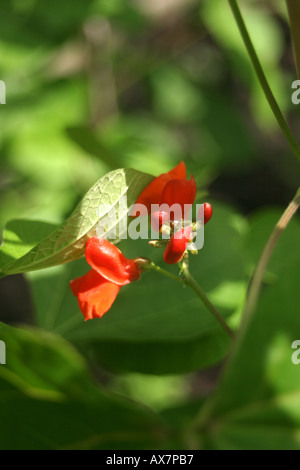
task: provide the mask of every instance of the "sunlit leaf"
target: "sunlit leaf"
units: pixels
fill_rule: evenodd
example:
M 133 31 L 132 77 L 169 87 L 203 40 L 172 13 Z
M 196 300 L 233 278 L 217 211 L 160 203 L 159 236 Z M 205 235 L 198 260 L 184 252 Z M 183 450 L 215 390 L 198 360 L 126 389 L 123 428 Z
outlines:
M 115 217 L 109 226 L 108 230 L 112 230 L 121 224 L 121 221 L 127 217 L 130 206 L 135 202 L 139 194 L 151 180 L 152 176 L 130 169 L 120 169 L 111 172 L 100 179 L 88 192 L 63 225 L 48 236 L 26 254 L 20 258 L 2 267 L 2 273 L 7 274 L 12 274 L 50 267 L 77 259 L 83 256 L 86 240 L 90 237 L 96 235 L 96 229 L 100 221 L 106 218 L 109 211 L 114 208 Z M 7 239 L 5 233 L 2 252 L 7 255 L 6 242 L 11 243 L 12 236 L 10 232 Z

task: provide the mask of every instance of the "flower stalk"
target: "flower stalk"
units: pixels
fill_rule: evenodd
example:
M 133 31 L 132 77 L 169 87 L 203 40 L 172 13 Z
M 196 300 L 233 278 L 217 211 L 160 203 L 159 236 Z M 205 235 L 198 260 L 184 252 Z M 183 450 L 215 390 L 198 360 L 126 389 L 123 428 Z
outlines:
M 232 329 L 228 325 L 222 316 L 215 307 L 210 301 L 203 290 L 193 277 L 190 272 L 187 263 L 183 262 L 182 267 L 182 275 L 184 279 L 185 284 L 189 286 L 193 290 L 210 312 L 215 318 L 221 326 L 226 333 L 233 339 L 236 337 Z
M 152 262 L 145 268 L 148 270 L 153 270 L 163 275 L 179 282 L 190 287 L 196 294 L 201 300 L 210 312 L 215 318 L 227 334 L 233 339 L 236 337 L 233 331 L 228 325 L 224 319 L 214 306 L 210 301 L 203 290 L 196 281 L 190 273 L 188 266 L 188 263 L 184 260 L 181 266 L 181 277 L 174 275 Z

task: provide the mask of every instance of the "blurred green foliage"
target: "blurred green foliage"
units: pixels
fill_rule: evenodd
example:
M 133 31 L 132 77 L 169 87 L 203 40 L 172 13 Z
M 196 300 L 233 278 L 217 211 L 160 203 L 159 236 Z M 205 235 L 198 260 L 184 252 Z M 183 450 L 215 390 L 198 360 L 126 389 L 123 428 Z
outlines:
M 212 195 L 215 213 L 205 232 L 205 246 L 191 262 L 191 271 L 233 328 L 238 325 L 251 272 L 281 210 L 273 206 L 286 204 L 299 184 L 300 171 L 288 150 L 257 81 L 226 0 L 151 2 L 144 0 L 6 0 L 0 4 L 0 79 L 5 81 L 7 89 L 6 105 L 0 105 L 0 228 L 12 219 L 34 219 L 36 230 L 23 249 L 39 241 L 53 225 L 64 222 L 84 193 L 107 172 L 124 166 L 157 176 L 184 159 L 189 173 L 194 173 L 199 190 L 198 203 Z M 213 371 L 209 386 L 200 370 L 221 363 L 228 351 L 228 340 L 208 312 L 186 289 L 175 289 L 171 281 L 148 272 L 139 282 L 123 289 L 110 312 L 101 319 L 85 323 L 67 283 L 88 270 L 85 260 L 27 274 L 36 326 L 29 330 L 0 326 L 0 339 L 7 341 L 7 366 L 0 366 L 1 419 L 0 448 L 186 448 L 191 445 L 183 430 L 197 415 L 200 425 L 195 437 L 197 445 L 209 448 L 299 448 L 299 383 L 296 366 L 291 363 L 291 342 L 299 336 L 298 294 L 299 220 L 295 220 L 281 239 L 264 279 L 262 298 L 250 328 L 235 350 L 216 397 L 209 397 L 219 375 Z M 299 113 L 290 98 L 295 73 L 284 2 L 280 0 L 239 1 L 270 84 L 293 129 L 297 129 Z M 120 248 L 129 256 L 141 255 L 161 259 L 161 250 L 151 251 L 146 243 L 125 241 Z M 8 225 L 13 241 L 22 221 Z

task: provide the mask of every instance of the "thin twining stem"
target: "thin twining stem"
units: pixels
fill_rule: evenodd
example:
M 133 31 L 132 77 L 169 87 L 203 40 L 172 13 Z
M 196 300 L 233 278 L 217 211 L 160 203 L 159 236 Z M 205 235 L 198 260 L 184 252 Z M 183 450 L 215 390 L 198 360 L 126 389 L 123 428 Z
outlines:
M 247 29 L 242 15 L 240 9 L 236 0 L 228 0 L 241 35 L 246 48 L 260 84 L 267 100 L 279 125 L 285 136 L 293 152 L 300 162 L 300 150 L 295 137 L 289 127 L 285 118 L 282 113 L 269 85 L 262 67 Z
M 299 26 L 300 16 L 300 2 L 296 0 L 286 0 L 287 4 L 290 21 L 290 27 L 292 40 L 296 65 L 298 76 L 300 79 L 300 30 Z
M 294 198 L 290 203 L 278 221 L 263 250 L 254 272 L 252 280 L 250 285 L 241 323 L 240 329 L 244 331 L 247 327 L 256 307 L 265 271 L 271 256 L 277 243 L 279 238 L 291 219 L 298 209 L 300 205 L 300 188 L 299 188 Z

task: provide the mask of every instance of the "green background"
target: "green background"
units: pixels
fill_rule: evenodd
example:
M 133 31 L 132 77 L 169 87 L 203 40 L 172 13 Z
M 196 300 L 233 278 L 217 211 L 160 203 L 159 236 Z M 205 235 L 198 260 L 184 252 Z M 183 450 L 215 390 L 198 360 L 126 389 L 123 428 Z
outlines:
M 6 241 L 0 252 L 0 268 L 22 255 L 68 219 L 86 192 L 108 172 L 121 168 L 135 168 L 132 200 L 151 178 L 141 174 L 157 175 L 170 169 L 183 160 L 198 184 L 197 203 L 208 201 L 214 206 L 214 215 L 206 227 L 204 248 L 191 261 L 191 272 L 232 328 L 238 328 L 251 274 L 270 232 L 299 185 L 300 168 L 280 131 L 256 79 L 227 1 L 221 0 L 150 2 L 143 0 L 7 0 L 0 5 L 0 79 L 6 82 L 6 105 L 0 105 L 0 225 Z M 69 287 L 69 281 L 90 269 L 83 258 L 64 264 L 21 274 L 12 274 L 0 280 L 0 339 L 6 343 L 7 364 L 0 367 L 0 449 L 300 449 L 300 365 L 292 364 L 292 342 L 300 338 L 299 291 L 300 227 L 297 215 L 281 238 L 265 274 L 260 301 L 248 329 L 233 345 L 194 293 L 155 273 L 145 273 L 139 281 L 122 288 L 114 305 L 104 317 L 85 323 Z M 299 126 L 299 108 L 291 103 L 291 84 L 296 78 L 285 3 L 280 0 L 239 1 L 271 88 L 297 137 Z M 162 250 L 150 248 L 145 241 L 125 241 L 118 245 L 127 257 L 148 256 L 163 266 Z

